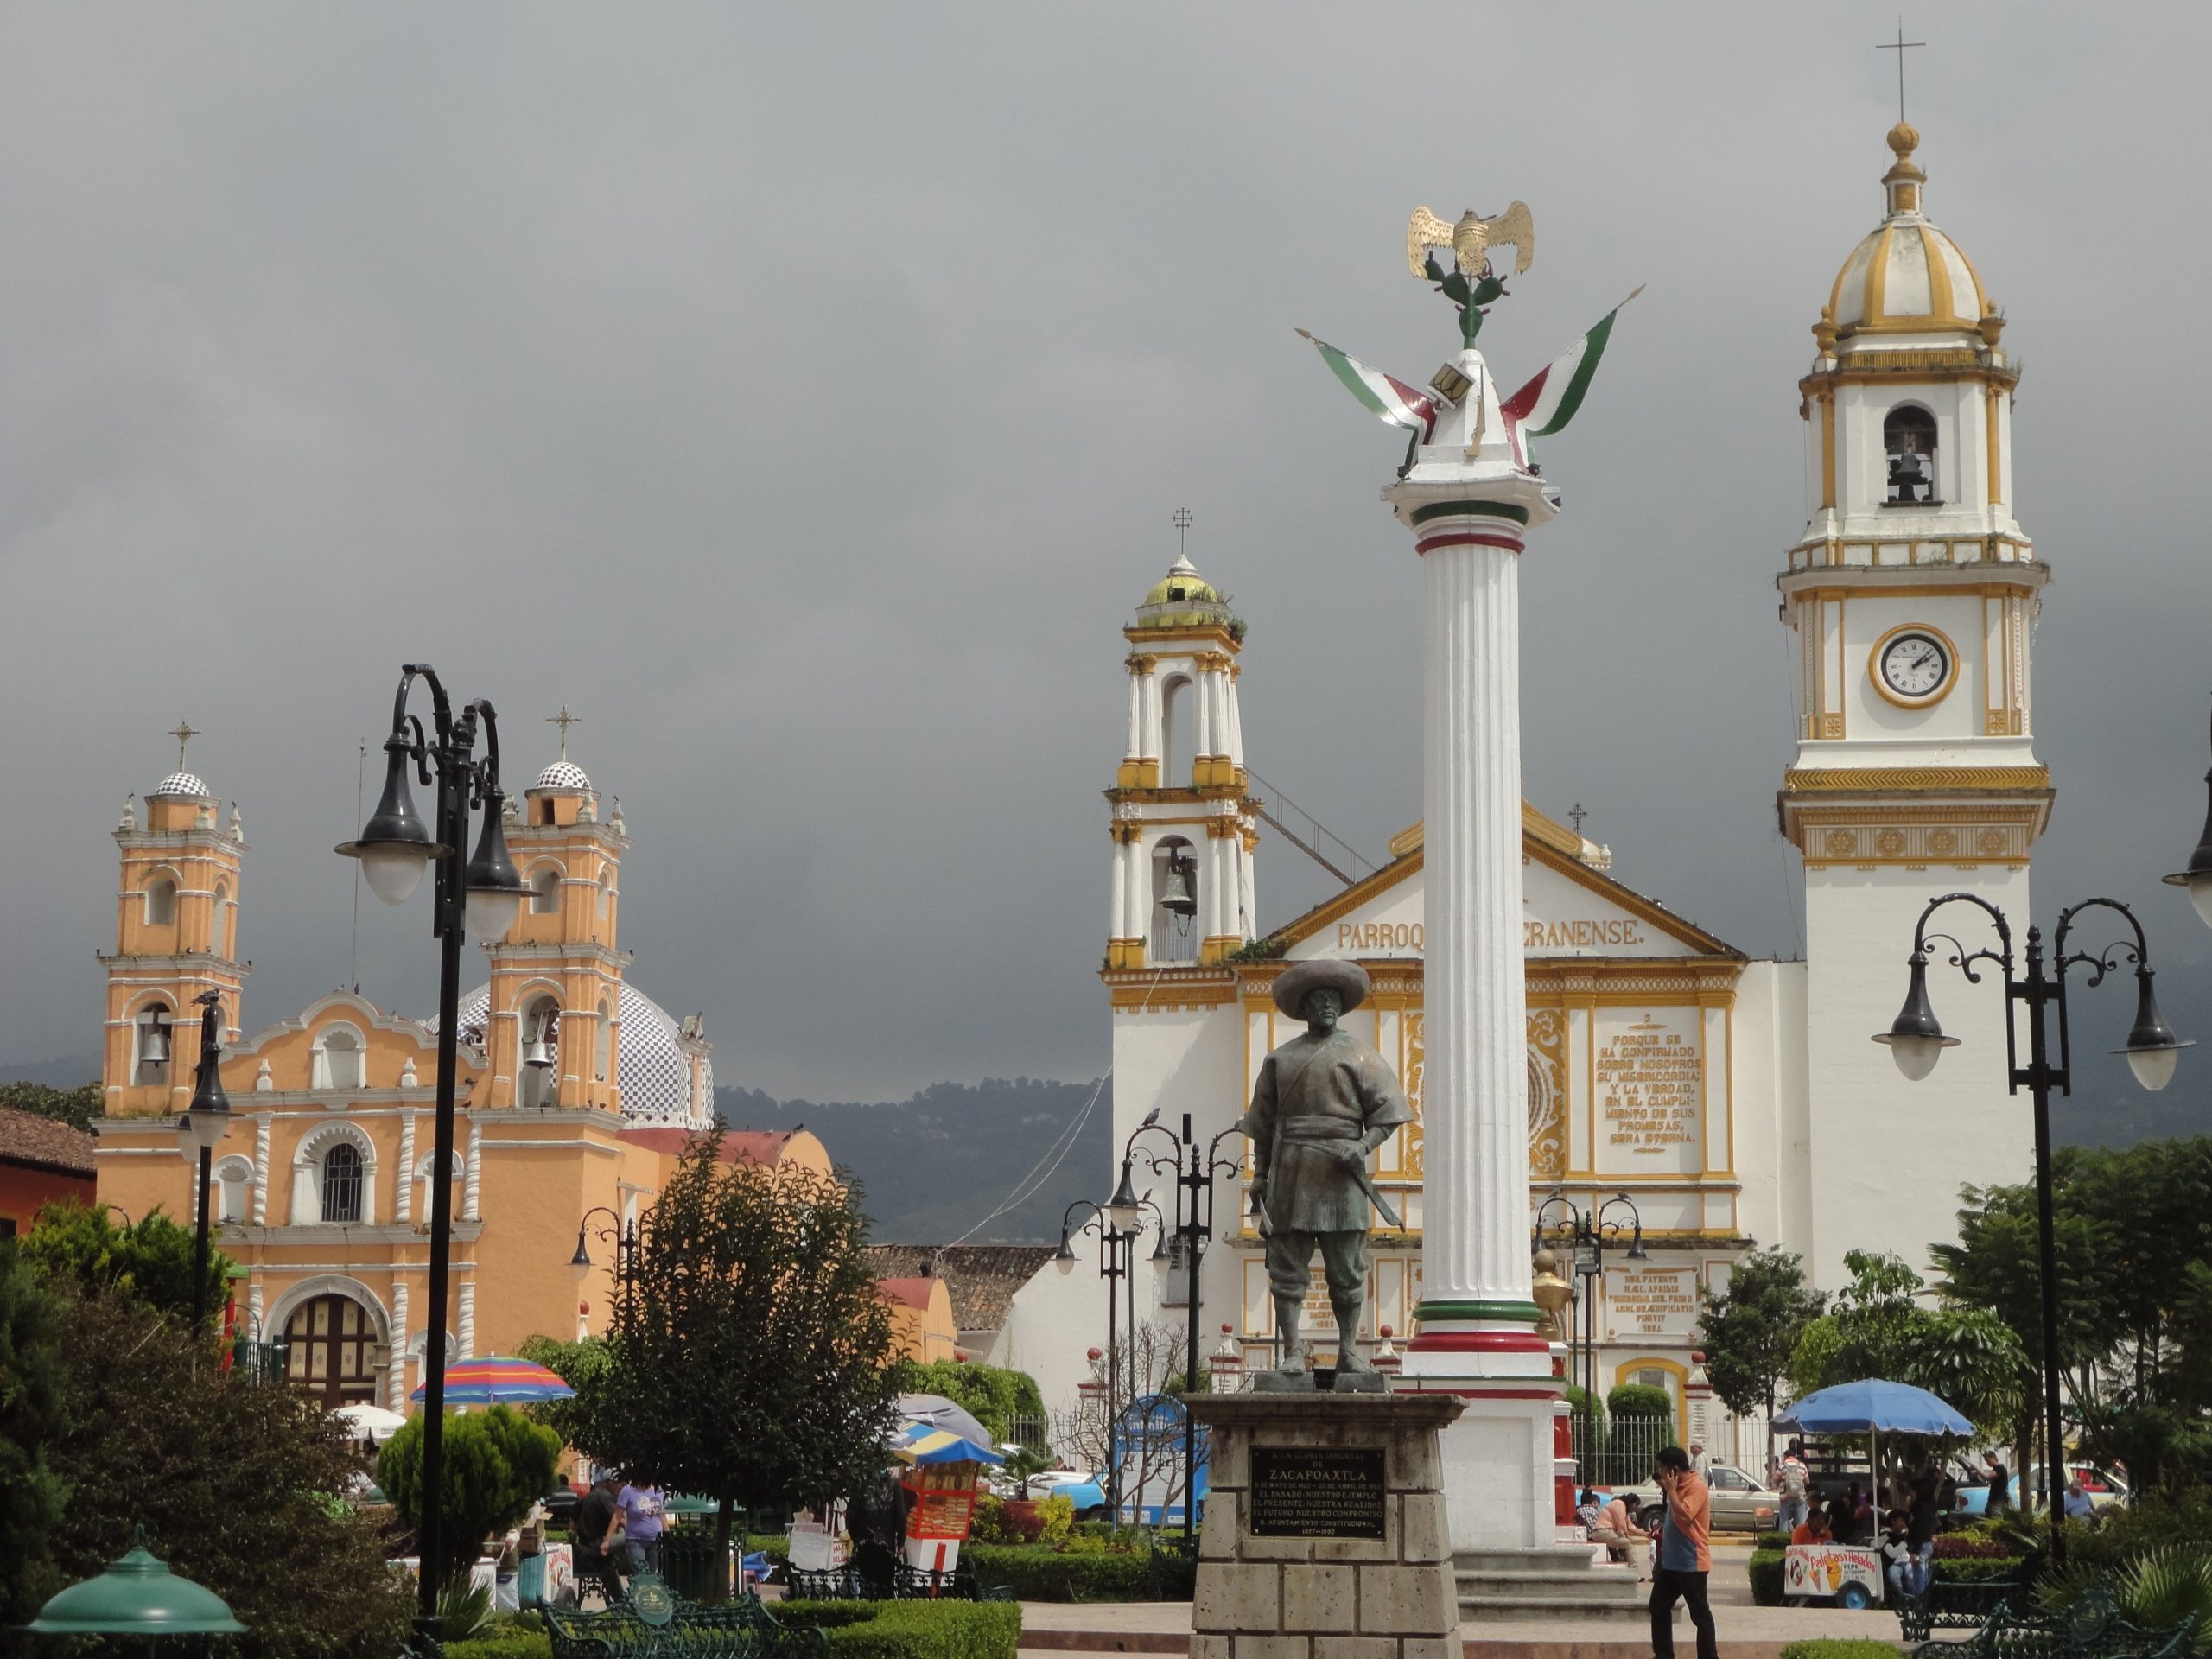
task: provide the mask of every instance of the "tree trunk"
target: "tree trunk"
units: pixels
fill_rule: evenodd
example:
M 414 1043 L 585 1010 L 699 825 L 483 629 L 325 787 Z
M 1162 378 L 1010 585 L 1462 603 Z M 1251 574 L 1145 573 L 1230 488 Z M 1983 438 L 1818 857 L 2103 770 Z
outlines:
M 708 1605 L 722 1605 L 728 1600 L 733 1513 L 733 1502 L 726 1492 L 719 1497 L 715 1521 L 716 1559 L 718 1569 L 710 1574 L 708 1590 Z

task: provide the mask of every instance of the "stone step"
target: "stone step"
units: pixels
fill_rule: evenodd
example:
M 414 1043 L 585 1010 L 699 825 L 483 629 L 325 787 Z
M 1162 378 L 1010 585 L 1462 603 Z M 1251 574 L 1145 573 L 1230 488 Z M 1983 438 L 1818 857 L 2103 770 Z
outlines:
M 1648 1625 L 1648 1611 L 1643 1602 L 1610 1602 L 1567 1601 L 1535 1596 L 1529 1597 L 1487 1597 L 1474 1600 L 1462 1599 L 1458 1605 L 1463 1624 L 1489 1622 L 1557 1622 L 1562 1624 Z M 1471 1641 L 1468 1651 L 1475 1650 Z
M 1459 1570 L 1523 1570 L 1538 1567 L 1569 1570 L 1596 1567 L 1600 1564 L 1601 1552 L 1599 1547 L 1585 1544 L 1554 1544 L 1520 1548 L 1477 1549 L 1454 1553 L 1453 1564 Z
M 1478 1599 L 1495 1596 L 1538 1596 L 1583 1604 L 1603 1602 L 1643 1602 L 1646 1593 L 1635 1577 L 1614 1579 L 1595 1575 L 1536 1573 L 1462 1573 L 1455 1576 L 1458 1593 L 1462 1599 Z

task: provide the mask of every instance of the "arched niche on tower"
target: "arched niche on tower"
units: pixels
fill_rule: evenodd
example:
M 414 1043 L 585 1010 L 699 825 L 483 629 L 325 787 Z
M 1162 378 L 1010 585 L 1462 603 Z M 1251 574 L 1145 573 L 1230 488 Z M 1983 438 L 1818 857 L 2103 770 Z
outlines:
M 143 998 L 131 1011 L 132 1047 L 131 1081 L 134 1085 L 166 1085 L 173 1075 L 175 1010 L 173 1002 L 164 995 L 154 994 Z
M 149 874 L 140 887 L 143 925 L 149 928 L 162 927 L 172 928 L 176 925 L 180 886 L 175 872 L 167 867 L 162 867 Z
M 1193 676 L 1179 670 L 1164 672 L 1160 685 L 1161 733 L 1161 785 L 1169 787 L 1189 787 L 1194 778 L 1198 728 L 1198 684 Z
M 1156 966 L 1195 963 L 1198 957 L 1203 931 L 1198 925 L 1200 874 L 1194 844 L 1179 836 L 1168 836 L 1154 845 L 1150 862 L 1148 960 Z
M 366 1089 L 367 1041 L 359 1027 L 346 1020 L 334 1020 L 321 1027 L 316 1033 L 311 1047 L 310 1090 L 318 1092 L 352 1092 Z
M 1942 504 L 1939 465 L 1940 429 L 1936 415 L 1922 403 L 1905 401 L 1891 407 L 1883 422 L 1883 450 L 1886 469 L 1884 501 L 1886 505 L 1939 505 Z
M 327 1122 L 302 1138 L 292 1159 L 293 1184 L 290 1224 L 374 1225 L 377 1218 L 377 1154 L 373 1141 L 359 1125 L 347 1122 Z
M 561 1064 L 562 1008 L 556 995 L 551 989 L 534 987 L 525 991 L 519 1002 L 519 1049 L 515 1088 L 516 1104 L 526 1108 L 549 1108 L 557 1103 Z

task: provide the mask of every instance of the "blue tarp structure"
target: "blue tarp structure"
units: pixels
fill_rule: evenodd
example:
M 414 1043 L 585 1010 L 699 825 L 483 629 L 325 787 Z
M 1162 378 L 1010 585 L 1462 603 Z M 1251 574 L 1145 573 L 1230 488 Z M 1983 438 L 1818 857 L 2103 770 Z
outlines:
M 1971 1422 L 1936 1395 L 1914 1386 L 1882 1379 L 1863 1379 L 1819 1390 L 1795 1402 L 1773 1421 L 1776 1428 L 1796 1433 L 1869 1433 L 1869 1466 L 1875 1485 L 1879 1486 L 1878 1440 L 1881 1433 L 1971 1437 L 1974 1431 Z
M 1184 1484 L 1178 1478 L 1182 1462 L 1186 1414 L 1181 1399 L 1166 1393 L 1139 1397 L 1124 1408 L 1114 1422 L 1109 1456 L 1118 1477 L 1122 1505 L 1138 1520 L 1159 1526 L 1182 1520 L 1183 1503 L 1166 1502 L 1169 1484 Z M 1209 1487 L 1210 1432 L 1202 1425 L 1196 1428 L 1192 1450 L 1196 1470 L 1192 1482 L 1197 1503 L 1202 1506 Z M 1140 1491 L 1134 1484 L 1148 1471 L 1152 1477 Z

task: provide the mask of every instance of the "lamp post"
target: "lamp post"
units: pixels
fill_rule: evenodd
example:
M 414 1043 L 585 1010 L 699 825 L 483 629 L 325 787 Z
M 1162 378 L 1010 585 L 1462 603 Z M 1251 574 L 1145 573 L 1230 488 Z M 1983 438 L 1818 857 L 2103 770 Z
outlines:
M 2029 1089 L 2033 1099 L 2042 1332 L 2045 1496 L 2053 1524 L 2053 1561 L 2063 1565 L 2063 1445 L 2058 1305 L 2049 1104 L 2052 1090 L 2070 1095 L 2070 1047 L 2067 1001 L 2067 969 L 2076 965 L 2089 970 L 2084 984 L 2093 988 L 2124 963 L 2133 963 L 2138 983 L 2138 1012 L 2122 1052 L 2141 1085 L 2155 1092 L 2171 1080 L 2183 1043 L 2165 1024 L 2156 1005 L 2144 931 L 2128 906 L 2105 898 L 2089 899 L 2061 912 L 2052 939 L 2052 961 L 2046 966 L 2040 928 L 2031 925 L 2025 938 L 2024 974 L 2016 977 L 2011 926 L 1999 907 L 1972 893 L 1956 892 L 1931 899 L 1916 924 L 1905 1001 L 1890 1030 L 1872 1039 L 1889 1046 L 1900 1071 L 1910 1082 L 1926 1078 L 1944 1051 L 1961 1040 L 1944 1034 L 1927 996 L 1926 975 L 1931 939 L 1949 946 L 1949 960 L 1971 983 L 1982 982 L 1974 964 L 1987 961 L 2001 971 L 2005 998 L 2006 1071 L 2009 1093 Z M 1969 950 L 1954 935 L 1928 931 L 1936 912 L 1956 902 L 1985 911 L 1995 928 L 1999 948 Z M 2101 907 L 2125 918 L 2134 936 L 2095 951 L 2068 950 L 2069 935 L 2080 912 Z M 2013 1007 L 2017 1002 L 2027 1007 L 2028 1061 L 2022 1066 Z M 2051 1058 L 2050 1010 L 2056 1012 L 2056 1060 Z
M 1188 1407 L 1188 1397 L 1198 1390 L 1199 1370 L 1198 1343 L 1201 1313 L 1199 1273 L 1202 1251 L 1213 1235 L 1215 1176 L 1241 1173 L 1242 1161 L 1218 1156 L 1217 1149 L 1223 1141 L 1243 1133 L 1241 1123 L 1222 1130 L 1201 1150 L 1194 1138 L 1191 1114 L 1182 1114 L 1179 1138 L 1154 1121 L 1141 1124 L 1125 1142 L 1124 1171 L 1139 1138 L 1151 1133 L 1167 1138 L 1167 1149 L 1147 1154 L 1147 1161 L 1153 1172 L 1173 1176 L 1174 1236 L 1178 1239 L 1186 1277 L 1185 1401 L 1184 1415 L 1185 1533 L 1187 1539 L 1195 1529 L 1195 1425 Z
M 454 1161 L 459 985 L 461 946 L 469 931 L 487 941 L 501 938 L 517 914 L 526 889 L 515 871 L 505 842 L 495 710 L 486 700 L 470 702 L 456 718 L 442 682 L 430 664 L 404 664 L 394 705 L 391 733 L 385 741 L 386 778 L 379 802 L 357 839 L 335 849 L 359 861 L 371 890 L 386 904 L 402 904 L 416 890 L 427 866 L 435 863 L 432 932 L 441 942 L 437 1077 L 433 1166 L 442 1176 L 432 1183 L 427 1322 L 423 1348 L 424 1420 L 417 1630 L 434 1640 L 440 1635 L 436 1571 L 442 1529 L 437 1498 L 443 1490 L 442 1427 L 451 1228 L 451 1181 L 442 1178 Z M 421 783 L 436 790 L 433 819 L 427 826 L 416 810 L 407 775 L 411 764 Z M 410 691 L 418 677 L 427 683 L 433 703 L 433 730 L 407 711 Z M 474 854 L 462 863 L 472 808 L 482 808 L 483 823 Z M 480 717 L 486 754 L 474 755 Z
M 1118 1471 L 1112 1455 L 1114 1422 L 1119 1412 L 1120 1379 L 1117 1326 L 1119 1281 L 1131 1272 L 1132 1248 L 1141 1222 L 1141 1202 L 1132 1194 L 1128 1213 L 1135 1224 L 1124 1230 L 1116 1219 L 1120 1191 L 1104 1208 L 1088 1199 L 1077 1199 L 1064 1213 L 1060 1240 L 1052 1262 L 1063 1276 L 1072 1272 L 1077 1260 L 1071 1242 L 1078 1233 L 1096 1230 L 1100 1237 L 1098 1274 L 1109 1285 L 1108 1377 L 1104 1409 L 1107 1507 L 1110 1516 L 1119 1520 Z M 1077 1210 L 1090 1209 L 1092 1216 L 1077 1228 L 1071 1224 Z M 1128 1173 L 1125 1163 L 1122 1187 L 1127 1188 Z
M 1638 1211 L 1624 1190 L 1598 1205 L 1580 1207 L 1559 1187 L 1554 1187 L 1538 1205 L 1532 1232 L 1536 1246 L 1541 1249 L 1548 1230 L 1556 1241 L 1572 1245 L 1572 1268 L 1576 1290 L 1573 1317 L 1581 1338 L 1584 1363 L 1584 1446 L 1578 1470 L 1586 1477 L 1595 1437 L 1596 1392 L 1595 1339 L 1597 1285 L 1602 1275 L 1605 1245 L 1625 1231 L 1630 1236 L 1625 1259 L 1634 1262 L 1647 1260 Z
M 569 1263 L 582 1283 L 593 1264 L 587 1243 L 588 1236 L 616 1242 L 613 1270 L 618 1294 L 627 1290 L 634 1274 L 638 1240 L 635 1223 L 626 1223 L 614 1211 L 604 1205 L 594 1205 L 581 1217 L 575 1249 Z M 590 1224 L 594 1215 L 606 1216 L 608 1224 L 594 1228 Z
M 192 1330 L 198 1336 L 207 1317 L 207 1284 L 210 1252 L 210 1213 L 212 1152 L 226 1135 L 233 1116 L 219 1075 L 220 992 L 211 988 L 194 1000 L 202 1009 L 200 1052 L 196 1070 L 194 1094 L 178 1123 L 180 1149 L 188 1159 L 197 1152 L 197 1214 L 194 1263 Z

